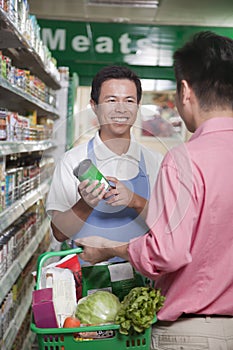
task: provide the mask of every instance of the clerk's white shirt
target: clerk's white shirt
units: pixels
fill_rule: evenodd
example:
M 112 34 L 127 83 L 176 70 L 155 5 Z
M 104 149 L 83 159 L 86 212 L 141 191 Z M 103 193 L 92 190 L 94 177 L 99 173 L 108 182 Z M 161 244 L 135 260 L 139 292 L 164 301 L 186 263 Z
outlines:
M 139 163 L 142 151 L 144 157 L 151 190 L 152 191 L 163 156 L 159 153 L 148 149 L 137 142 L 131 133 L 131 139 L 130 146 L 126 154 L 118 155 L 111 151 L 101 140 L 97 131 L 94 138 L 94 148 L 97 167 L 104 176 L 111 176 L 115 177 L 119 180 L 126 180 L 137 176 L 139 170 L 138 163 Z M 69 209 L 79 200 L 80 196 L 77 189 L 79 181 L 73 174 L 73 169 L 83 160 L 87 158 L 87 143 L 83 143 L 66 152 L 59 161 L 55 169 L 49 193 L 47 198 L 46 209 L 49 214 L 54 210 L 63 212 Z

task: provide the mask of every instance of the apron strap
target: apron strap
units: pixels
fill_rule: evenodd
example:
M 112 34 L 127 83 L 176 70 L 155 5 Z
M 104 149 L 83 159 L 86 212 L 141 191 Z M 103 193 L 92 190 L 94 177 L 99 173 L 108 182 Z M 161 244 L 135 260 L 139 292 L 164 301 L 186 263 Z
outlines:
M 91 159 L 91 160 L 96 166 L 96 159 L 94 149 L 94 138 L 90 139 L 92 140 L 89 140 L 87 148 L 87 154 L 89 159 Z

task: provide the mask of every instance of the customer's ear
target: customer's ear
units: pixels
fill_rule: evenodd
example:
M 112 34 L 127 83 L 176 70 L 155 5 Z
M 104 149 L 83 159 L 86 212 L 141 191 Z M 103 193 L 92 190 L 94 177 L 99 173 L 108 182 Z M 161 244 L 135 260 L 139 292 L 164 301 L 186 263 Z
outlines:
M 190 102 L 191 93 L 191 89 L 187 81 L 186 80 L 182 80 L 181 82 L 181 86 L 180 95 L 182 104 L 185 105 Z

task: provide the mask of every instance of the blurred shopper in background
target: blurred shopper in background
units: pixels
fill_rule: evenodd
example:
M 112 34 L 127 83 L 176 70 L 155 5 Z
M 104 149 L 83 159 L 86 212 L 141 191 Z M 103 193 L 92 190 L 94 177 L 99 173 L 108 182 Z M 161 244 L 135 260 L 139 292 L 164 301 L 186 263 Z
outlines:
M 63 241 L 69 238 L 85 237 L 93 234 L 119 241 L 127 242 L 132 238 L 137 237 L 145 233 L 149 229 L 144 220 L 147 209 L 147 203 L 154 185 L 162 158 L 160 153 L 153 152 L 136 142 L 131 130 L 136 120 L 142 94 L 141 83 L 136 74 L 125 66 L 109 66 L 102 69 L 93 79 L 91 94 L 91 106 L 98 119 L 99 129 L 94 137 L 88 143 L 80 144 L 67 152 L 56 167 L 47 201 L 47 210 L 52 218 L 51 224 L 53 233 L 58 241 Z M 103 186 L 96 187 L 98 182 L 91 183 L 86 180 L 80 183 L 73 174 L 73 170 L 84 158 L 89 158 L 97 167 L 114 185 L 107 193 Z
M 158 313 L 158 321 L 153 328 L 151 349 L 188 350 L 206 349 L 213 350 L 233 350 L 233 344 L 233 188 L 232 184 L 233 160 L 233 40 L 207 31 L 198 33 L 192 39 L 174 53 L 174 66 L 177 85 L 176 100 L 177 108 L 189 131 L 193 132 L 191 139 L 183 145 L 176 147 L 167 153 L 163 161 L 148 207 L 147 223 L 150 229 L 146 234 L 133 240 L 128 244 L 114 245 L 109 241 L 92 237 L 77 240 L 77 245 L 84 245 L 83 259 L 95 263 L 114 256 L 119 256 L 130 261 L 137 270 L 155 281 L 155 288 L 161 288 L 162 293 L 166 298 L 164 306 Z

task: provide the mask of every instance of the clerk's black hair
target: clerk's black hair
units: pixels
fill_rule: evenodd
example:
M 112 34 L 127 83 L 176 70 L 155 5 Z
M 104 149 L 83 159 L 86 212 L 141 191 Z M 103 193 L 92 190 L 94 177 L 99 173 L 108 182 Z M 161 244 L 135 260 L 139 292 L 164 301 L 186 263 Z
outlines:
M 91 95 L 91 99 L 97 104 L 98 104 L 100 93 L 101 87 L 103 83 L 104 82 L 111 79 L 126 79 L 130 80 L 135 83 L 135 84 L 137 91 L 137 101 L 138 105 L 140 101 L 141 100 L 142 94 L 141 82 L 137 75 L 130 69 L 128 67 L 122 66 L 117 66 L 113 65 L 115 66 L 107 66 L 102 69 L 97 73 L 93 79 L 92 84 Z

